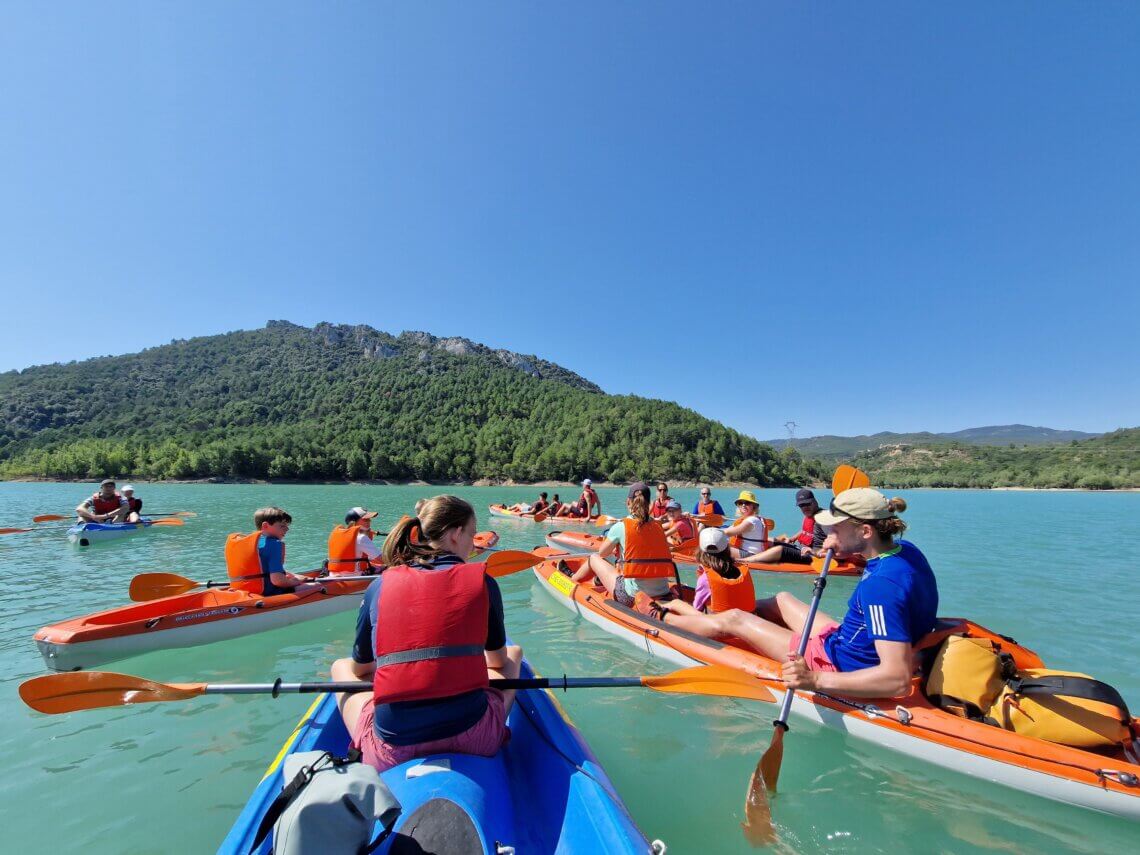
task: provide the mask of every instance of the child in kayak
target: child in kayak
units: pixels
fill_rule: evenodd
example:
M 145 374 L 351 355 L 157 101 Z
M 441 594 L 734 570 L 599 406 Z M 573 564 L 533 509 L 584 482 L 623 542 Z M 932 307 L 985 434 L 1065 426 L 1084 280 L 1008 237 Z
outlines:
M 143 505 L 142 500 L 135 497 L 135 491 L 133 486 L 129 484 L 121 488 L 123 500 L 127 507 L 127 513 L 124 521 L 130 523 L 137 523 L 141 522 L 141 513 Z
M 830 528 L 822 546 L 840 553 L 856 553 L 867 559 L 866 569 L 848 602 L 848 610 L 841 623 L 818 611 L 812 627 L 804 626 L 810 606 L 785 591 L 757 604 L 756 614 L 740 609 L 703 617 L 704 634 L 738 637 L 766 657 L 784 661 L 783 678 L 791 688 L 832 692 L 859 697 L 899 696 L 910 690 L 913 645 L 935 626 L 938 603 L 937 582 L 927 560 L 911 542 L 896 539 L 907 527 L 897 515 L 907 507 L 902 498 L 889 499 L 873 488 L 853 488 L 837 495 L 828 509 L 816 514 L 815 523 Z M 801 632 L 811 634 L 803 658 L 797 655 Z
M 735 503 L 737 517 L 725 531 L 729 535 L 733 558 L 740 560 L 761 552 L 769 545 L 766 539 L 767 532 L 764 519 L 758 516 L 759 504 L 755 494 L 748 490 L 742 490 Z
M 670 545 L 677 546 L 696 537 L 692 522 L 683 516 L 681 504 L 675 500 L 671 500 L 667 503 L 666 518 L 661 522 Z
M 559 494 L 555 493 L 552 498 L 548 511 L 549 515 L 553 517 L 561 516 L 564 507 L 560 500 Z
M 704 619 L 704 612 L 718 613 L 733 608 L 752 610 L 755 606 L 755 590 L 747 569 L 742 571 L 731 558 L 728 536 L 721 529 L 709 527 L 702 530 L 699 537 L 699 548 L 696 555 L 698 563 L 698 579 L 692 606 L 681 600 L 673 600 L 657 606 L 663 620 L 675 626 L 709 636 L 711 628 Z M 698 619 L 692 621 L 686 620 L 693 615 Z
M 415 757 L 450 752 L 492 756 L 506 739 L 505 721 L 516 693 L 490 688 L 488 679 L 519 676 L 522 648 L 507 645 L 501 593 L 495 580 L 486 575 L 485 565 L 466 562 L 473 549 L 477 521 L 473 507 L 455 496 L 438 496 L 427 501 L 415 518 L 403 520 L 394 527 L 384 544 L 385 571 L 367 590 L 357 620 L 357 633 L 351 657 L 333 662 L 333 680 L 372 679 L 373 692 L 337 695 L 337 702 L 354 744 L 362 750 L 363 760 L 381 771 Z
M 278 507 L 271 506 L 258 509 L 254 515 L 255 534 L 258 534 L 257 557 L 261 572 L 261 595 L 270 596 L 286 593 L 308 594 L 318 591 L 322 585 L 310 579 L 287 572 L 284 567 L 285 551 L 284 541 L 292 522 L 291 514 Z
M 604 543 L 572 577 L 575 582 L 588 581 L 596 576 L 609 593 L 621 604 L 632 607 L 639 591 L 651 598 L 664 598 L 670 595 L 670 581 L 676 573 L 665 534 L 660 524 L 649 517 L 649 487 L 639 481 L 630 487 L 627 499 L 628 516 L 614 524 L 604 535 Z M 608 561 L 607 557 L 616 553 L 621 548 L 621 569 Z

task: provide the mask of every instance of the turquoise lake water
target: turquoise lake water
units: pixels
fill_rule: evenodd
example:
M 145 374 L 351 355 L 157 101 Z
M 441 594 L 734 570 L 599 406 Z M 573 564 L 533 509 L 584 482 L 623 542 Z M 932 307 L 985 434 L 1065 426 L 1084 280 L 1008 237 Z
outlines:
M 217 847 L 268 764 L 311 699 L 227 696 L 48 717 L 29 711 L 15 694 L 20 681 L 45 672 L 31 635 L 44 624 L 126 603 L 128 582 L 138 572 L 169 571 L 200 579 L 225 577 L 221 546 L 228 531 L 250 531 L 253 508 L 278 503 L 295 516 L 287 541 L 290 569 L 318 567 L 329 530 L 352 504 L 379 510 L 382 531 L 417 500 L 446 490 L 422 486 L 136 485 L 149 511 L 198 511 L 186 525 L 82 550 L 67 543 L 60 524 L 38 533 L 0 536 L 0 566 L 10 583 L 0 610 L 0 698 L 4 713 L 0 749 L 6 768 L 0 779 L 6 852 L 206 852 Z M 1134 710 L 1140 708 L 1140 581 L 1140 493 L 907 491 L 909 537 L 924 550 L 938 574 L 943 615 L 967 616 L 1036 650 L 1050 667 L 1083 671 L 1116 685 Z M 1136 852 L 1140 831 L 1133 823 L 1049 802 L 948 772 L 792 719 L 774 811 L 783 852 Z M 673 852 L 752 852 L 737 830 L 748 777 L 769 742 L 773 707 L 724 699 L 690 698 L 638 690 L 559 693 L 559 700 L 593 747 L 646 836 L 663 839 Z M 356 614 L 348 613 L 240 640 L 116 661 L 108 669 L 166 681 L 246 682 L 321 678 L 331 660 L 348 652 Z M 673 667 L 571 616 L 526 572 L 502 580 L 509 632 L 540 673 L 631 675 L 665 672 Z M 26 525 L 36 513 L 65 513 L 94 489 L 88 484 L 0 484 L 0 526 Z M 480 513 L 480 529 L 496 528 L 504 546 L 532 548 L 552 526 L 487 517 L 488 503 L 532 498 L 534 488 L 447 488 L 472 502 Z M 800 524 L 790 490 L 767 490 L 761 510 L 787 532 Z M 765 594 L 782 587 L 808 599 L 811 581 L 768 575 L 758 585 Z M 855 580 L 832 579 L 822 608 L 839 615 Z M 623 490 L 600 490 L 606 511 L 619 511 Z M 689 507 L 696 490 L 673 491 Z M 732 491 L 719 490 L 717 495 L 728 508 Z

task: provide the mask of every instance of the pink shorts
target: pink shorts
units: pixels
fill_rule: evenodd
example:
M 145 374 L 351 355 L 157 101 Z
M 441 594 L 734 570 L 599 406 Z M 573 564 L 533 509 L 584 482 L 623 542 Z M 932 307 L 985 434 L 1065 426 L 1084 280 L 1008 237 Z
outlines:
M 505 704 L 503 693 L 494 687 L 486 689 L 488 707 L 482 718 L 467 730 L 448 738 L 411 745 L 392 745 L 384 741 L 377 735 L 374 724 L 374 703 L 370 698 L 362 710 L 353 734 L 352 744 L 361 750 L 363 761 L 380 771 L 384 771 L 411 759 L 439 753 L 459 753 L 486 756 L 493 756 L 507 739 Z
M 805 649 L 804 658 L 809 670 L 820 672 L 837 672 L 838 668 L 829 660 L 824 644 L 825 640 L 840 627 L 837 623 L 828 623 L 821 632 L 809 638 L 808 643 Z M 789 653 L 797 653 L 801 637 L 797 634 L 792 636 L 789 643 Z

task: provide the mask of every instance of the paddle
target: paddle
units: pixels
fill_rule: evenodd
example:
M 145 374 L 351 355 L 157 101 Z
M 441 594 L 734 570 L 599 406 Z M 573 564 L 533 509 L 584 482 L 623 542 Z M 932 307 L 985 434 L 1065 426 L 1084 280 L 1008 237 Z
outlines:
M 745 804 L 745 820 L 742 825 L 745 835 L 754 846 L 772 842 L 776 837 L 769 803 L 765 791 L 775 792 L 783 756 L 783 737 L 789 726 L 786 721 L 796 692 L 788 686 L 776 720 L 770 745 L 760 759 L 751 777 Z M 803 627 L 797 648 L 797 657 L 803 657 L 811 635 L 811 629 L 820 604 L 834 552 L 830 548 L 826 553 L 823 565 L 813 587 L 813 597 Z M 870 482 L 867 475 L 854 467 L 844 464 L 837 468 L 833 476 L 832 490 L 837 495 L 848 489 L 869 486 Z
M 276 698 L 281 693 L 368 692 L 374 690 L 372 681 L 284 683 L 279 679 L 271 683 L 250 684 L 162 683 L 135 676 L 96 671 L 80 671 L 47 675 L 30 679 L 21 684 L 18 693 L 27 706 L 41 713 L 56 714 L 145 703 L 185 700 L 205 694 L 269 694 Z M 658 692 L 732 697 L 774 703 L 772 693 L 755 678 L 734 669 L 721 666 L 697 666 L 659 676 L 491 679 L 490 686 L 501 689 L 548 689 L 644 687 Z
M 34 531 L 36 529 L 24 528 L 0 528 L 0 535 L 18 533 L 22 533 Z
M 4 528 L 0 529 L 0 535 L 17 533 L 48 532 L 53 530 L 57 530 L 64 526 L 41 526 L 36 528 Z M 154 526 L 184 526 L 184 521 L 179 518 L 172 518 L 170 519 L 165 519 L 151 520 L 143 528 Z M 139 524 L 125 523 L 122 525 L 137 525 Z M 68 528 L 74 522 L 68 521 Z
M 130 581 L 129 594 L 131 601 L 143 602 L 184 593 L 199 587 L 210 588 L 222 588 L 230 586 L 233 580 L 199 582 L 177 574 L 169 573 L 144 573 L 136 576 Z M 494 552 L 487 562 L 487 573 L 496 578 L 524 570 L 541 563 L 544 559 L 527 552 L 516 550 L 487 550 Z M 313 581 L 347 581 L 371 579 L 376 577 L 363 575 L 346 576 L 314 577 Z M 247 578 L 260 578 L 251 576 Z
M 74 515 L 44 514 L 33 517 L 33 522 L 37 523 L 70 520 L 74 519 Z M 144 517 L 198 517 L 197 513 L 186 511 L 178 511 L 176 512 L 158 512 L 145 514 Z

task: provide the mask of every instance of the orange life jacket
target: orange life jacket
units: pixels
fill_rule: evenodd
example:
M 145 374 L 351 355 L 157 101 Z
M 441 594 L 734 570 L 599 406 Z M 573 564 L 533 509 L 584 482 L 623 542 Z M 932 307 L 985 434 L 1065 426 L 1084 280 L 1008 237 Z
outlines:
M 751 613 L 756 607 L 755 591 L 750 572 L 742 567 L 740 576 L 735 579 L 726 579 L 714 570 L 704 568 L 710 590 L 711 598 L 708 609 L 711 614 L 737 608 Z
M 704 515 L 713 514 L 715 511 L 715 505 L 711 499 L 705 503 L 704 501 L 698 502 L 698 515 Z
M 261 532 L 255 531 L 249 534 L 232 533 L 227 537 L 224 550 L 227 572 L 233 589 L 249 591 L 258 594 L 263 594 L 267 585 L 271 584 L 268 576 L 262 568 L 258 551 L 258 545 Z M 285 546 L 282 542 L 282 558 L 284 559 Z
M 640 525 L 633 519 L 628 517 L 623 520 L 625 537 L 622 574 L 627 578 L 640 579 L 663 578 L 672 578 L 676 572 L 672 559 L 669 545 L 660 523 L 651 519 Z
M 361 528 L 357 525 L 336 525 L 328 538 L 328 556 L 327 561 L 329 569 L 331 575 L 349 575 L 366 573 L 370 566 L 369 558 L 357 555 L 357 538 Z
M 485 580 L 485 563 L 466 563 L 439 570 L 429 570 L 406 566 L 391 567 L 384 571 L 374 630 L 374 649 L 376 668 L 373 680 L 373 697 L 376 704 L 449 697 L 489 686 L 489 680 L 484 652 L 487 637 L 490 603 Z
M 752 544 L 759 544 L 761 549 L 765 548 L 768 546 L 766 520 L 758 515 L 754 517 L 760 524 L 760 528 L 763 534 L 762 538 L 746 537 L 738 534 L 730 537 L 730 546 L 740 550 L 745 542 Z M 745 517 L 733 521 L 732 526 L 737 525 L 749 518 Z M 755 528 L 754 526 L 750 533 L 755 533 Z

